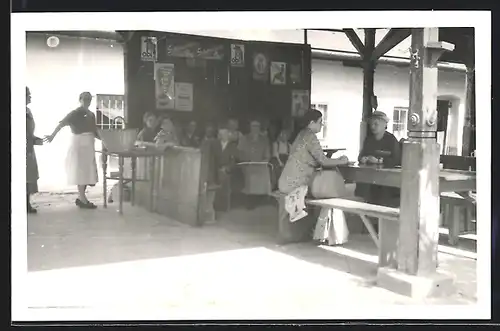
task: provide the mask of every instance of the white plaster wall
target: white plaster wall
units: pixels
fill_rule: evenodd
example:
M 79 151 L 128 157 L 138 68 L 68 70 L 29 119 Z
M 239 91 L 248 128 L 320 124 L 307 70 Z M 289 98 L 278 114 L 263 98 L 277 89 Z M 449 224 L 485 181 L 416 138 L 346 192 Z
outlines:
M 337 62 L 321 60 L 313 60 L 312 71 L 312 103 L 328 103 L 328 135 L 326 143 L 330 148 L 342 147 L 347 148 L 347 154 L 349 158 L 356 159 L 359 149 L 359 127 L 362 111 L 362 91 L 363 77 L 361 68 L 344 67 L 341 62 Z M 402 68 L 386 65 L 378 65 L 375 74 L 374 92 L 378 96 L 379 110 L 384 111 L 391 119 L 388 129 L 392 129 L 392 112 L 395 106 L 409 107 L 409 68 Z M 452 100 L 452 108 L 450 112 L 449 125 L 449 141 L 456 146 L 461 146 L 461 140 L 463 121 L 463 104 L 465 100 L 465 73 L 455 72 L 439 71 L 438 95 Z
M 60 45 L 54 48 L 47 47 L 45 35 L 27 35 L 27 85 L 31 88 L 33 102 L 30 107 L 35 117 L 36 123 L 36 134 L 40 136 L 50 134 L 58 123 L 68 112 L 77 107 L 78 103 L 78 95 L 83 91 L 88 91 L 94 94 L 124 94 L 124 72 L 123 51 L 121 45 L 109 41 L 60 37 Z M 69 127 L 61 131 L 52 144 L 37 148 L 37 153 L 40 175 L 39 185 L 41 190 L 66 189 L 66 177 L 64 169 L 64 161 L 70 135 Z

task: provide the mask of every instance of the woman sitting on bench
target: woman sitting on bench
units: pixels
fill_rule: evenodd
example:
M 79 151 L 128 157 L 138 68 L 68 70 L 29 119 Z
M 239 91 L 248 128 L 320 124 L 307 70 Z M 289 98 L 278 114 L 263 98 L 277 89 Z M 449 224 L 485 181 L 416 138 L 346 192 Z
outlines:
M 330 159 L 325 156 L 319 141 L 316 135 L 321 129 L 323 125 L 322 113 L 315 109 L 311 109 L 304 115 L 303 122 L 305 126 L 298 134 L 293 143 L 291 148 L 289 157 L 284 167 L 278 182 L 278 188 L 280 192 L 288 195 L 286 199 L 298 190 L 302 192 L 299 197 L 299 204 L 304 205 L 304 200 L 309 185 L 313 177 L 315 170 L 319 167 L 334 167 L 338 165 L 343 165 L 349 162 L 347 157 L 343 156 L 337 159 Z M 311 231 L 317 221 L 311 217 L 313 223 L 300 221 L 292 223 L 288 212 L 284 210 L 285 206 L 280 203 L 280 215 L 286 215 L 286 217 L 280 217 L 280 242 L 282 243 L 306 240 L 310 238 Z

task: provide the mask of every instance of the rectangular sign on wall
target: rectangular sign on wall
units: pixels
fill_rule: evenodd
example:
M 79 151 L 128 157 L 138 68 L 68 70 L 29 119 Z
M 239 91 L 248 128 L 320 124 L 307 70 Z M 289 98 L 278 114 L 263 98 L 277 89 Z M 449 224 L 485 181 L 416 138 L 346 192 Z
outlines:
M 180 83 L 175 83 L 175 109 L 179 111 L 193 111 L 193 84 L 189 83 L 182 83 L 178 82 Z
M 145 36 L 141 37 L 141 60 L 144 61 L 157 61 L 157 38 L 155 37 L 150 37 Z
M 174 64 L 164 63 L 155 63 L 154 69 L 156 103 L 156 109 L 175 109 L 175 79 Z

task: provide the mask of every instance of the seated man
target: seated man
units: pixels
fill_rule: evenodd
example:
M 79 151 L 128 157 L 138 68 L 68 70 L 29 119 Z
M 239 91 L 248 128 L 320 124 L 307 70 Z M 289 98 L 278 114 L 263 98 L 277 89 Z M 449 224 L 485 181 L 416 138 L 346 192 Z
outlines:
M 382 112 L 378 111 L 374 111 L 369 122 L 369 126 L 371 134 L 366 137 L 361 151 L 357 160 L 362 164 L 375 164 L 387 167 L 393 167 L 401 165 L 401 149 L 400 144 L 394 135 L 386 131 L 389 118 Z M 356 195 L 363 197 L 367 201 L 374 204 L 383 205 L 393 207 L 399 207 L 400 189 L 398 188 L 389 187 L 374 185 L 363 185 L 357 184 Z

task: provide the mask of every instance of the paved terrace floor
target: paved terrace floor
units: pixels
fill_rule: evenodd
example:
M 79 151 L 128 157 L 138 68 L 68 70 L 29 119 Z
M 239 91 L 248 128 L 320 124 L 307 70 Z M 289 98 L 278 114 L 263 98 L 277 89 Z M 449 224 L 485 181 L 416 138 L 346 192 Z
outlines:
M 28 218 L 28 298 L 30 308 L 59 307 L 133 309 L 149 307 L 156 309 L 165 309 L 165 318 L 201 319 L 200 312 L 221 318 L 303 318 L 311 316 L 333 319 L 340 306 L 344 309 L 393 304 L 474 304 L 476 300 L 476 263 L 473 252 L 448 248 L 441 246 L 439 256 L 441 270 L 455 274 L 457 281 L 457 291 L 452 297 L 419 302 L 374 286 L 377 259 L 375 246 L 367 235 L 352 235 L 349 243 L 341 247 L 323 247 L 308 243 L 279 246 L 275 245 L 274 240 L 276 209 L 271 205 L 261 207 L 254 211 L 234 210 L 224 215 L 217 224 L 194 228 L 126 203 L 123 217 L 116 212 L 116 202 L 107 209 L 79 210 L 74 205 L 75 194 L 44 194 L 34 197 L 39 213 Z M 97 191 L 91 195 L 95 204 L 102 205 Z

